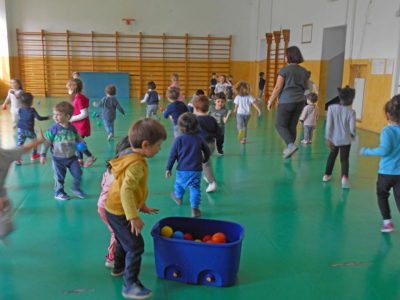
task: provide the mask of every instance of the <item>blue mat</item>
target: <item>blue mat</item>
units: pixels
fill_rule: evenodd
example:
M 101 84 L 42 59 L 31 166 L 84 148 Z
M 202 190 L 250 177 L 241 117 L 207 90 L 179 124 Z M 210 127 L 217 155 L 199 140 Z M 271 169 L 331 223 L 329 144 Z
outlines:
M 115 85 L 117 90 L 117 98 L 130 98 L 130 86 L 129 73 L 115 72 L 80 72 L 80 78 L 83 82 L 84 86 L 84 93 L 90 98 L 101 98 L 105 96 L 105 87 L 108 85 Z

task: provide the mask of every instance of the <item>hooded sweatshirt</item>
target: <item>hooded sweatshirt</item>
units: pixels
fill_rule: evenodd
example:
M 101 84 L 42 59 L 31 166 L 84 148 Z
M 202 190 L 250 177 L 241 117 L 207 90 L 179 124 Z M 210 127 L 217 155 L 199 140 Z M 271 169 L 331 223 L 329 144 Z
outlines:
M 112 160 L 110 161 L 112 173 L 115 178 L 108 193 L 105 208 L 110 213 L 116 215 L 125 215 L 127 220 L 131 220 L 138 217 L 138 210 L 144 205 L 148 192 L 147 184 L 148 170 L 148 166 L 145 159 L 141 154 L 133 153 Z

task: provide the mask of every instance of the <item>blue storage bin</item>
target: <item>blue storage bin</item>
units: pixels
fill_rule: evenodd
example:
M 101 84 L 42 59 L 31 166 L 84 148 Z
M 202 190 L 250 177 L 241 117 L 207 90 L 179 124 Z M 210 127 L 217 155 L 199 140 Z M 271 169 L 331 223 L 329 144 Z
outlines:
M 155 261 L 157 273 L 160 278 L 187 283 L 214 286 L 229 286 L 234 285 L 239 268 L 242 241 L 244 236 L 244 228 L 239 224 L 225 221 L 204 219 L 177 217 L 169 217 L 161 220 L 153 226 L 151 233 L 154 241 L 154 249 Z M 175 231 L 179 230 L 185 233 L 191 233 L 194 237 L 199 239 L 208 234 L 213 234 L 217 232 L 222 232 L 226 235 L 227 243 L 221 244 L 215 244 L 190 241 L 164 237 L 160 235 L 160 229 L 165 226 L 170 226 Z

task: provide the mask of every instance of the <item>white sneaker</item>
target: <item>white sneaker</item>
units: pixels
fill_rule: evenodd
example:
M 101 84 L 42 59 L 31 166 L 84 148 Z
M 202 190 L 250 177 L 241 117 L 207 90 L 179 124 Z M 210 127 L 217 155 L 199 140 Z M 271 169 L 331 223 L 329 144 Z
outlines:
M 215 181 L 213 181 L 213 182 L 209 184 L 206 190 L 207 193 L 216 191 L 217 187 L 217 185 Z
M 327 175 L 325 174 L 322 179 L 323 182 L 327 182 L 331 180 L 332 176 L 331 175 Z
M 109 261 L 111 260 L 106 259 L 105 266 L 107 268 L 114 268 L 114 261 Z
M 348 178 L 344 176 L 343 176 L 341 181 L 342 187 L 342 189 L 350 189 L 350 183 Z

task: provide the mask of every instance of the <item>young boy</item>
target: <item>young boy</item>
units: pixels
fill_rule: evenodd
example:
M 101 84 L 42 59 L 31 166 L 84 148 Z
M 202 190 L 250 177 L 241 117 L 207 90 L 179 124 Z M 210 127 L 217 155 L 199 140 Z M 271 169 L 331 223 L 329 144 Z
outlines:
M 216 143 L 217 149 L 217 153 L 220 155 L 224 155 L 223 147 L 224 141 L 225 125 L 232 111 L 225 108 L 226 101 L 226 97 L 224 93 L 219 93 L 216 95 L 215 106 L 216 107 L 212 106 L 211 105 L 209 115 L 215 118 L 219 126 L 220 130 L 220 134 L 217 138 Z
M 178 119 L 180 115 L 186 112 L 188 112 L 188 109 L 184 102 L 180 101 L 178 101 L 180 94 L 180 89 L 176 87 L 170 87 L 167 92 L 167 97 L 171 103 L 167 106 L 166 110 L 163 113 L 164 118 L 171 118 L 173 122 L 174 130 L 174 135 L 175 139 L 180 133 L 179 134 L 179 129 L 177 125 Z
M 178 205 L 182 205 L 182 199 L 186 189 L 189 188 L 190 192 L 190 200 L 192 211 L 192 217 L 201 217 L 201 212 L 199 208 L 201 197 L 200 187 L 201 183 L 202 164 L 208 162 L 210 155 L 210 150 L 203 138 L 198 135 L 198 121 L 195 115 L 189 112 L 181 115 L 178 120 L 178 125 L 182 135 L 176 138 L 171 148 L 170 154 L 166 169 L 166 176 L 167 178 L 171 177 L 171 171 L 176 160 L 178 161 L 174 192 L 170 194 L 172 198 Z
M 24 93 L 20 95 L 22 107 L 18 110 L 19 118 L 17 125 L 17 147 L 21 147 L 25 143 L 26 139 L 36 139 L 36 134 L 34 130 L 34 124 L 36 118 L 38 121 L 47 120 L 50 118 L 49 116 L 43 117 L 39 115 L 35 109 L 31 107 L 33 102 L 34 98 L 31 93 Z M 40 154 L 37 153 L 37 149 L 33 148 L 30 160 L 33 161 L 40 158 Z M 21 158 L 14 162 L 18 165 L 22 165 L 22 160 Z
M 107 139 L 110 141 L 114 136 L 114 124 L 116 117 L 116 110 L 118 109 L 121 114 L 125 116 L 125 112 L 124 110 L 115 96 L 116 94 L 116 87 L 113 85 L 108 85 L 105 90 L 106 96 L 101 99 L 99 103 L 93 102 L 93 106 L 102 108 L 102 116 L 104 127 L 108 135 Z
M 299 120 L 303 125 L 304 139 L 300 142 L 303 144 L 310 144 L 312 143 L 313 131 L 315 130 L 317 122 L 318 116 L 318 108 L 316 104 L 318 98 L 317 94 L 313 93 L 311 93 L 307 95 L 307 104 L 303 109 L 302 113 Z
M 148 174 L 148 167 L 146 159 L 155 156 L 160 150 L 161 144 L 166 138 L 166 132 L 163 126 L 157 121 L 150 119 L 138 120 L 131 127 L 128 134 L 133 153 L 119 157 L 110 161 L 112 173 L 115 179 L 111 186 L 106 199 L 105 207 L 107 219 L 114 232 L 118 242 L 115 251 L 115 265 L 126 263 L 123 271 L 124 285 L 122 290 L 122 294 L 125 298 L 136 299 L 145 299 L 151 296 L 151 291 L 143 286 L 139 279 L 139 275 L 141 266 L 141 256 L 144 251 L 144 242 L 141 232 L 144 224 L 138 213 L 139 210 L 143 212 L 153 214 L 159 210 L 148 208 L 145 203 L 148 192 L 147 182 Z
M 147 103 L 146 114 L 146 118 L 150 118 L 153 115 L 154 119 L 159 120 L 158 113 L 158 107 L 160 99 L 160 97 L 156 90 L 155 92 L 156 86 L 156 85 L 153 80 L 147 83 L 148 89 L 148 90 L 146 94 L 145 95 L 143 100 L 141 100 L 141 103 Z
M 67 169 L 69 170 L 73 178 L 73 182 L 72 193 L 79 198 L 83 199 L 85 196 L 80 187 L 82 172 L 76 154 L 77 143 L 83 143 L 83 139 L 79 135 L 75 127 L 69 121 L 73 113 L 73 107 L 69 102 L 63 101 L 54 106 L 53 111 L 53 118 L 55 123 L 50 129 L 45 132 L 45 141 L 41 151 L 41 164 L 45 164 L 47 160 L 47 152 L 49 148 L 52 154 L 52 163 L 55 176 L 55 199 L 63 201 L 71 199 L 64 189 L 64 182 Z
M 258 82 L 259 90 L 259 100 L 261 100 L 263 96 L 264 92 L 265 82 L 265 77 L 264 79 L 265 74 L 264 72 L 260 72 L 259 75 L 259 84 Z
M 32 149 L 34 149 L 44 141 L 43 133 L 40 130 L 37 138 L 32 140 L 30 143 L 23 145 L 19 148 L 11 149 L 4 149 L 0 148 L 0 238 L 4 237 L 5 235 L 9 233 L 13 230 L 12 219 L 12 207 L 10 202 L 7 196 L 7 192 L 4 186 L 8 170 L 12 162 L 20 158 L 22 154 L 29 152 Z
M 194 113 L 196 116 L 199 123 L 199 130 L 200 136 L 204 139 L 208 146 L 212 155 L 215 148 L 215 141 L 220 138 L 220 130 L 217 121 L 212 117 L 208 115 L 209 107 L 209 101 L 208 97 L 204 96 L 198 96 L 193 103 L 194 107 Z M 205 192 L 212 192 L 216 191 L 217 187 L 213 171 L 211 165 L 211 160 L 209 160 L 203 164 L 203 168 L 206 182 L 209 184 Z

